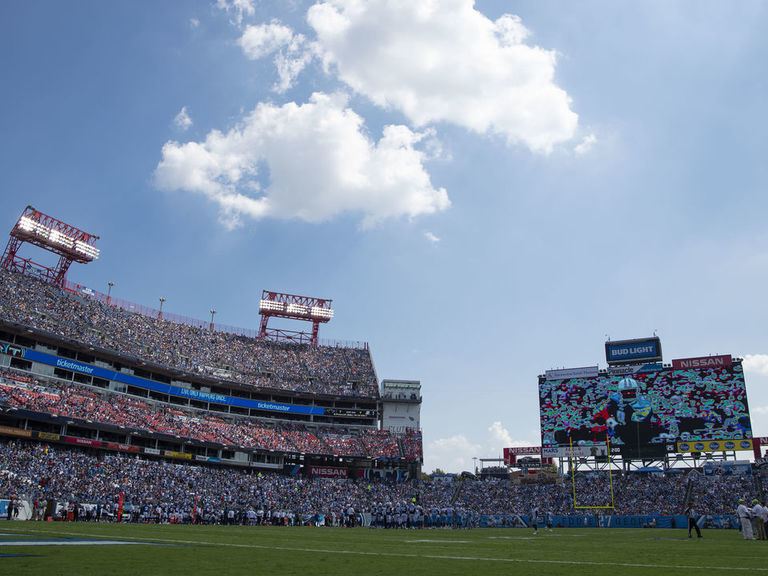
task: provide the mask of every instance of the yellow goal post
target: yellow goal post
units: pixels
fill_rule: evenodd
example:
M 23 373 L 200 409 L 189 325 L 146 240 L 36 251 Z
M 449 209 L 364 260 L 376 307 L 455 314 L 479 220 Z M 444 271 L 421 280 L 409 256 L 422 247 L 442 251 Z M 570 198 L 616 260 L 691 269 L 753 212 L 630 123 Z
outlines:
M 573 442 L 569 439 L 570 448 L 569 453 L 569 461 L 572 481 L 573 499 L 574 509 L 579 510 L 583 510 L 587 509 L 594 510 L 614 510 L 614 494 L 612 476 L 612 462 L 610 448 L 610 440 L 606 437 L 606 452 L 609 464 L 608 469 L 608 475 L 610 491 L 610 504 L 597 506 L 595 505 L 578 505 L 576 489 L 576 470 L 574 454 Z

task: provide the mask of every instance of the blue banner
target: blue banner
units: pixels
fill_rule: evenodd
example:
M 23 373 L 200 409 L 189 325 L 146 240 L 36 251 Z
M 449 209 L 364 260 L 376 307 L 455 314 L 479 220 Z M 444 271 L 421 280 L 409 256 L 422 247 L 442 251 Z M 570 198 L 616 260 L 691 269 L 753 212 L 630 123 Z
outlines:
M 601 528 L 670 528 L 687 529 L 687 517 L 683 515 L 626 515 L 575 514 L 571 515 L 552 515 L 552 528 Z M 482 515 L 480 519 L 479 527 L 533 527 L 530 515 Z M 701 528 L 734 529 L 738 527 L 735 516 L 731 515 L 703 515 L 698 518 L 697 523 Z M 539 516 L 536 523 L 540 529 L 546 526 L 546 520 L 544 516 Z
M 68 370 L 165 394 L 187 398 L 194 400 L 268 411 L 298 414 L 323 415 L 326 411 L 321 407 L 303 406 L 247 399 L 224 395 L 198 391 L 160 383 L 132 375 L 82 363 L 72 360 L 29 349 L 23 349 L 23 357 L 28 360 L 61 368 Z
M 605 343 L 606 359 L 609 365 L 614 364 L 661 361 L 662 357 L 660 340 L 657 336 L 652 338 L 635 340 L 615 341 L 609 341 Z

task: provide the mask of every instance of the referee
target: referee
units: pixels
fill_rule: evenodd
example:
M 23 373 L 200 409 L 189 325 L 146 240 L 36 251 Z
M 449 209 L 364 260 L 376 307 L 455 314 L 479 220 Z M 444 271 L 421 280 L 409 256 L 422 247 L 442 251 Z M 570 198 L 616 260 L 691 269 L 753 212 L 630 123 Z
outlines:
M 697 515 L 694 508 L 694 503 L 689 503 L 684 512 L 688 520 L 688 538 L 692 538 L 692 530 L 695 529 L 698 538 L 703 538 L 699 527 L 697 523 Z

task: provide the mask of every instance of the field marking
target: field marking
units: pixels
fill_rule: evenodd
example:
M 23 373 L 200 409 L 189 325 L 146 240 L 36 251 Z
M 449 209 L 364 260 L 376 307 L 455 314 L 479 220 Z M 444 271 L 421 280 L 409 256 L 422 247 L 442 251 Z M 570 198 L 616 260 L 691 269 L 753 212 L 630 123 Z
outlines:
M 264 545 L 170 539 L 166 538 L 147 538 L 130 536 L 122 539 L 155 542 L 166 542 L 181 544 L 216 547 L 228 547 L 265 550 L 275 550 L 291 552 L 317 553 L 382 557 L 407 558 L 424 558 L 442 560 L 480 561 L 525 564 L 550 564 L 557 565 L 622 567 L 652 569 L 705 570 L 717 570 L 743 572 L 768 572 L 768 567 L 706 566 L 634 563 L 622 562 L 608 562 L 542 559 L 503 558 L 464 556 L 417 554 L 378 552 L 369 552 L 354 550 L 336 550 L 316 548 L 306 548 Z M 78 532 L 57 531 L 56 534 L 66 534 L 83 537 L 103 538 L 103 535 Z M 28 532 L 50 534 L 50 531 L 28 529 L 17 534 L 22 535 Z
M 403 543 L 444 543 L 448 544 L 461 543 L 461 544 L 466 543 L 471 543 L 471 540 L 450 540 L 428 539 L 419 539 L 415 540 L 404 540 Z
M 168 545 L 149 542 L 139 542 L 127 540 L 71 540 L 65 539 L 63 540 L 26 540 L 6 541 L 0 540 L 0 546 L 67 546 L 85 546 L 94 545 L 98 546 L 109 545 Z

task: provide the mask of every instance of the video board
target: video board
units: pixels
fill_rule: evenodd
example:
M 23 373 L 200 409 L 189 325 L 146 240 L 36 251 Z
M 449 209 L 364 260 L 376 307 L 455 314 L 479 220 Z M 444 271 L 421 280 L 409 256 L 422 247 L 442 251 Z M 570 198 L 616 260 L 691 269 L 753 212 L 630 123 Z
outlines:
M 545 375 L 539 378 L 539 391 L 542 446 L 577 447 L 604 445 L 609 440 L 613 451 L 632 458 L 659 457 L 667 451 L 667 446 L 679 442 L 745 439 L 753 437 L 741 361 L 736 360 L 724 366 L 700 367 L 683 369 L 665 368 L 657 371 L 620 374 L 601 373 L 597 377 L 548 380 Z

